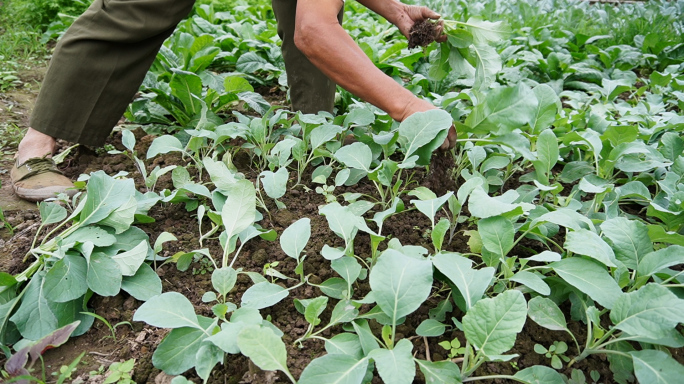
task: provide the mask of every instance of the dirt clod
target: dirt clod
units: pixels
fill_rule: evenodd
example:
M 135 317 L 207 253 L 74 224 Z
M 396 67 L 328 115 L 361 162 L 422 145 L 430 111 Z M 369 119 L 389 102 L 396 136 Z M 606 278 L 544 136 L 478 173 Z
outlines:
M 424 20 L 419 22 L 414 23 L 409 32 L 408 48 L 411 49 L 419 46 L 424 47 L 435 41 L 437 36 L 437 28 L 436 24 L 428 20 Z

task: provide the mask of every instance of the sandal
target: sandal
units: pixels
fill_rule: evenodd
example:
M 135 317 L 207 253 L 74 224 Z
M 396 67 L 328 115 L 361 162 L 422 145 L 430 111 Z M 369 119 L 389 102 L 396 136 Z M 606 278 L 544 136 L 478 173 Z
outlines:
M 55 197 L 60 193 L 65 193 L 72 197 L 77 191 L 70 179 L 66 177 L 58 170 L 54 161 L 50 158 L 43 157 L 29 159 L 20 165 L 15 162 L 10 174 L 10 177 L 13 187 L 15 193 L 19 198 L 30 201 L 42 201 L 49 198 Z

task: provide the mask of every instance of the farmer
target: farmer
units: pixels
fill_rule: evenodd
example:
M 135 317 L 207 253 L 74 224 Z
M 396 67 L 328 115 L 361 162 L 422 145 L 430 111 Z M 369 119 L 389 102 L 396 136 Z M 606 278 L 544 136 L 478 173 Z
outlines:
M 60 173 L 50 158 L 54 151 L 57 138 L 92 146 L 101 146 L 137 91 L 163 42 L 174 30 L 177 24 L 190 13 L 195 0 L 95 0 L 87 11 L 75 21 L 57 45 L 30 120 L 30 127 L 19 145 L 11 175 L 14 192 L 21 198 L 38 202 L 61 192 L 74 193 L 72 181 Z M 276 17 L 288 78 L 293 109 L 307 113 L 332 112 L 336 84 L 387 112 L 393 119 L 401 121 L 414 113 L 437 108 L 430 103 L 415 96 L 378 69 L 374 65 L 340 25 L 343 13 L 344 0 L 271 0 Z M 392 22 L 407 37 L 413 22 L 427 19 L 438 19 L 439 15 L 425 7 L 405 5 L 395 0 L 358 0 L 364 5 Z M 454 147 L 456 137 L 453 126 L 442 148 Z

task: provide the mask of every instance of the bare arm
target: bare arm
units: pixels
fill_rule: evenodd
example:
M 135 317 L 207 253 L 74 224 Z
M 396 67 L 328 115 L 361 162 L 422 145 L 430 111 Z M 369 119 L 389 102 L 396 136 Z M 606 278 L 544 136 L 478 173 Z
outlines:
M 344 4 L 342 0 L 299 0 L 297 6 L 297 15 L 294 40 L 297 46 L 307 58 L 333 81 L 355 95 L 385 111 L 395 120 L 402 121 L 413 113 L 436 109 L 431 103 L 418 98 L 409 91 L 378 69 L 354 41 L 338 23 L 337 15 Z M 403 5 L 393 0 L 364 0 L 363 5 L 367 4 L 380 12 L 394 15 L 392 8 Z M 445 142 L 447 147 L 454 145 Z

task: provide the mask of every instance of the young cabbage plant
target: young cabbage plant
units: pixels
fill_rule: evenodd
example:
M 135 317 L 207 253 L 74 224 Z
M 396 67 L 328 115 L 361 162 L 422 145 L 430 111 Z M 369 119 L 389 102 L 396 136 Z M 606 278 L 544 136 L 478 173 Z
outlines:
M 428 76 L 433 80 L 442 80 L 453 72 L 459 77 L 473 79 L 472 86 L 475 90 L 486 90 L 496 75 L 502 68 L 502 62 L 501 58 L 493 46 L 504 38 L 509 32 L 508 27 L 502 22 L 493 22 L 481 20 L 473 17 L 464 22 L 453 20 L 443 20 L 444 31 L 447 36 L 447 42 L 441 44 L 440 48 L 431 59 L 431 65 Z
M 113 150 L 106 152 L 109 154 L 118 154 L 122 153 L 134 163 L 141 175 L 148 192 L 153 192 L 155 188 L 157 180 L 163 175 L 171 171 L 176 168 L 176 165 L 172 165 L 161 168 L 158 166 L 148 173 L 145 164 L 137 155 L 137 151 L 134 149 L 136 142 L 134 134 L 129 129 L 124 129 L 121 131 L 122 135 L 122 143 L 128 151 L 123 151 Z
M 304 274 L 304 261 L 306 257 L 306 254 L 302 254 L 311 236 L 311 226 L 309 218 L 302 218 L 291 224 L 288 228 L 284 230 L 280 237 L 280 245 L 285 254 L 295 260 L 297 264 L 295 271 L 300 277 L 300 281 L 304 282 L 306 278 Z
M 113 178 L 101 171 L 91 174 L 87 185 L 86 194 L 82 195 L 73 212 L 67 217 L 66 209 L 55 203 L 41 203 L 41 228 L 46 225 L 57 224 L 37 246 L 38 232 L 29 254 L 37 258 L 25 271 L 14 276 L 3 274 L 1 290 L 6 301 L 1 310 L 0 323 L 0 337 L 3 343 L 18 340 L 18 336 L 33 340 L 37 340 L 58 328 L 59 324 L 81 321 L 76 334 L 81 334 L 87 331 L 93 322 L 93 318 L 79 313 L 76 308 L 84 308 L 93 292 L 101 296 L 113 296 L 124 290 L 136 298 L 143 301 L 161 292 L 161 281 L 154 271 L 144 260 L 157 256 L 149 244 L 149 237 L 141 230 L 131 226 L 137 212 L 141 213 L 133 179 L 122 180 Z M 44 314 L 39 322 L 33 321 L 36 310 Z
M 437 213 L 448 200 L 453 196 L 453 192 L 449 192 L 440 197 L 436 197 L 430 190 L 426 197 L 429 199 L 421 200 L 412 200 L 410 201 L 417 209 L 431 220 L 431 237 L 435 252 L 436 253 L 441 251 L 443 243 L 446 233 L 449 229 L 450 225 L 449 220 L 445 218 L 440 219 L 439 223 L 435 223 L 435 217 Z
M 225 354 L 242 354 L 250 358 L 255 365 L 264 370 L 280 370 L 295 384 L 296 381 L 287 368 L 287 355 L 285 345 L 281 339 L 283 333 L 267 320 L 262 318 L 258 310 L 275 304 L 287 296 L 287 290 L 277 285 L 267 282 L 264 278 L 257 274 L 263 280 L 248 289 L 243 295 L 241 307 L 227 300 L 228 294 L 233 288 L 237 280 L 238 272 L 230 267 L 224 267 L 214 271 L 212 275 L 212 285 L 215 291 L 208 291 L 203 296 L 203 302 L 218 302 L 212 306 L 213 319 L 197 315 L 190 301 L 179 293 L 169 292 L 156 296 L 140 307 L 134 315 L 134 321 L 143 321 L 153 326 L 173 329 L 156 348 L 152 358 L 153 365 L 168 374 L 178 375 L 193 368 L 206 384 L 216 364 L 225 362 Z M 183 354 L 176 353 L 180 349 L 184 350 Z

